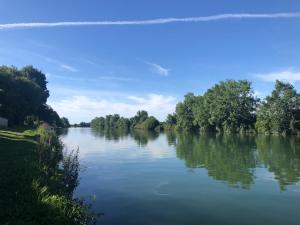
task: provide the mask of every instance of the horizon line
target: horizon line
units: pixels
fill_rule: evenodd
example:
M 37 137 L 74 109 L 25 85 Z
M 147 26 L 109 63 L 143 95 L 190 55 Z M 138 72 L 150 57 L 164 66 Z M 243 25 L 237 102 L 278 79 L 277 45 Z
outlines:
M 85 26 L 112 26 L 135 25 L 155 25 L 159 24 L 182 23 L 191 23 L 204 22 L 225 20 L 234 19 L 262 19 L 293 18 L 300 18 L 300 12 L 281 12 L 279 13 L 255 13 L 219 14 L 209 16 L 189 17 L 176 17 L 162 18 L 142 20 L 120 20 L 112 21 L 114 20 L 102 21 L 76 21 L 46 22 L 34 22 L 12 23 L 0 24 L 0 30 L 17 29 L 27 28 L 28 29 L 38 28 L 55 27 Z

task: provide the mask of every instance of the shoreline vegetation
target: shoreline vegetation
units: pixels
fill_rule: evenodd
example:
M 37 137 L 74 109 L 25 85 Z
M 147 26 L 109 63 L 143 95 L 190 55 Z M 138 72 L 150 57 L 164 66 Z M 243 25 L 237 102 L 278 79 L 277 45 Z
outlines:
M 41 224 L 82 225 L 95 224 L 96 216 L 91 209 L 91 205 L 86 203 L 84 199 L 73 198 L 73 192 L 78 184 L 78 176 L 80 168 L 78 156 L 78 151 L 66 151 L 56 132 L 56 128 L 69 128 L 70 124 L 67 118 L 61 116 L 47 104 L 47 100 L 50 95 L 47 86 L 47 82 L 45 74 L 31 66 L 27 66 L 21 69 L 11 66 L 0 66 L 0 119 L 8 122 L 8 127 L 0 127 L 0 176 L 1 182 L 0 191 L 1 195 L 0 202 L 0 224 L 10 225 L 21 224 L 39 225 Z
M 183 101 L 176 104 L 175 114 L 169 114 L 164 122 L 159 122 L 155 117 L 151 116 L 145 111 L 138 111 L 134 117 L 130 118 L 124 118 L 117 114 L 94 118 L 90 124 L 92 128 L 101 129 L 123 129 L 127 130 L 138 129 L 149 130 L 153 131 L 172 130 L 194 132 L 211 132 L 234 133 L 258 133 L 280 135 L 288 135 L 286 134 L 300 135 L 300 95 L 291 84 L 278 81 L 276 81 L 275 87 L 270 96 L 268 96 L 262 101 L 256 97 L 250 81 L 244 80 L 229 80 L 222 81 L 206 91 L 203 95 L 196 96 L 192 93 L 185 94 Z
M 18 224 L 29 224 L 34 225 L 47 224 L 86 225 L 95 222 L 96 215 L 91 212 L 90 208 L 91 206 L 82 199 L 73 198 L 73 192 L 78 184 L 78 175 L 80 168 L 78 157 L 78 151 L 64 151 L 63 145 L 54 131 L 41 127 L 36 129 L 21 131 L 15 131 L 8 129 L 0 131 L 0 173 L 1 185 L 0 190 L 1 194 L 0 207 L 0 223 L 9 225 Z

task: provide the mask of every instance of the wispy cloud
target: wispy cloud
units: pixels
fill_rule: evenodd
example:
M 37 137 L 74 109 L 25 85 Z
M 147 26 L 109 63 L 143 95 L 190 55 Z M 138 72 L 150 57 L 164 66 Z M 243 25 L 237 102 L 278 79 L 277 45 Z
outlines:
M 148 62 L 149 61 L 140 60 L 150 66 L 152 71 L 153 72 L 163 76 L 168 76 L 169 74 L 170 69 L 165 68 L 162 66 L 156 63 Z
M 60 115 L 68 117 L 72 122 L 89 121 L 93 118 L 97 116 L 104 116 L 108 114 L 118 113 L 123 116 L 130 117 L 134 115 L 138 110 L 147 110 L 149 114 L 153 115 L 159 119 L 164 120 L 167 114 L 173 112 L 175 108 L 176 103 L 176 99 L 171 96 L 167 96 L 156 94 L 149 94 L 144 97 L 138 96 L 125 96 L 121 99 L 107 99 L 103 97 L 99 100 L 92 97 L 86 96 L 74 96 L 66 98 L 61 100 L 55 101 L 50 101 L 50 104 Z
M 194 17 L 174 18 L 163 18 L 144 20 L 133 20 L 111 21 L 78 21 L 70 22 L 66 21 L 56 22 L 42 22 L 16 23 L 0 24 L 0 30 L 14 29 L 23 28 L 35 28 L 58 27 L 83 26 L 108 26 L 119 25 L 117 26 L 126 25 L 148 25 L 165 24 L 183 22 L 203 22 L 224 20 L 233 19 L 265 19 L 288 18 L 300 18 L 300 12 L 282 12 L 278 13 L 248 13 L 226 14 L 222 14 L 207 16 Z
M 54 64 L 60 69 L 65 71 L 74 72 L 78 72 L 78 69 L 70 65 L 53 58 L 34 52 L 26 51 L 22 50 L 24 51 L 22 51 L 25 56 L 32 55 L 33 55 L 42 59 L 49 63 Z
M 152 70 L 157 73 L 164 76 L 168 76 L 169 74 L 170 69 L 169 71 L 169 69 L 165 68 L 160 65 L 154 63 L 150 63 L 148 64 L 152 66 Z
M 292 69 L 286 69 L 288 70 L 284 70 L 276 72 L 266 73 L 260 74 L 256 74 L 255 76 L 265 81 L 268 81 L 273 82 L 277 80 L 283 81 L 291 83 L 296 83 L 294 82 L 300 81 L 300 71 L 299 71 Z
M 76 72 L 79 71 L 75 68 L 69 65 L 65 64 L 61 64 L 60 67 L 61 68 L 64 70 L 71 72 Z
M 92 78 L 78 77 L 70 76 L 66 76 L 58 75 L 50 73 L 46 73 L 47 80 L 48 79 L 52 79 L 52 78 L 64 80 L 75 81 L 81 81 L 96 82 L 101 80 L 114 81 L 136 81 L 136 79 L 127 77 L 123 77 L 109 76 L 95 76 Z

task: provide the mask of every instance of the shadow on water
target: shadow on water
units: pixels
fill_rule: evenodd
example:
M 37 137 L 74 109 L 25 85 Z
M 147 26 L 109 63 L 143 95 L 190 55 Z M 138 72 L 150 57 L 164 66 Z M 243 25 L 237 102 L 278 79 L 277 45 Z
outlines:
M 58 136 L 63 137 L 67 136 L 69 132 L 69 129 L 67 128 L 59 128 L 61 129 L 57 129 L 56 132 Z

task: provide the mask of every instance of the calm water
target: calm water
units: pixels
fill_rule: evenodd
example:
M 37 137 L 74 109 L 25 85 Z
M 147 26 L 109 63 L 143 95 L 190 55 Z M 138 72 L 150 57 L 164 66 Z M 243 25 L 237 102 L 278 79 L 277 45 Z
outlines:
M 146 225 L 151 224 L 160 225 L 194 225 L 229 224 L 252 225 L 256 224 L 267 225 L 300 225 L 300 138 L 290 138 L 259 136 L 258 137 L 240 136 L 164 134 L 158 134 L 146 132 L 137 132 L 129 134 L 114 132 L 98 132 L 88 128 L 70 128 L 62 137 L 63 142 L 70 148 L 80 147 L 80 160 L 83 167 L 80 177 L 80 182 L 75 195 L 88 197 L 95 193 L 96 197 L 94 210 L 106 214 L 99 220 L 99 224 Z

